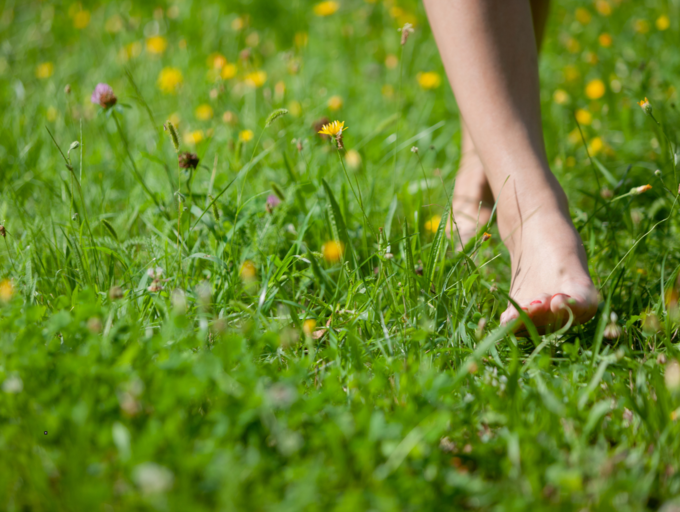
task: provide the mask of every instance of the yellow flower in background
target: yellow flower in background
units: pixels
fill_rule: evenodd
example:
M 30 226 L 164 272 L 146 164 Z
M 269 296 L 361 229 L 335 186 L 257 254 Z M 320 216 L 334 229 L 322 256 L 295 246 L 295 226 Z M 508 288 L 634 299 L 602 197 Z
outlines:
M 591 14 L 590 13 L 587 9 L 583 8 L 578 8 L 577 10 L 576 8 L 575 16 L 578 22 L 584 25 L 589 24 L 592 18 Z
M 553 99 L 557 104 L 562 105 L 568 103 L 570 98 L 567 92 L 561 89 L 557 89 L 554 93 L 553 95 Z
M 110 33 L 115 33 L 120 32 L 123 28 L 123 21 L 121 17 L 117 15 L 113 15 L 112 17 L 108 18 L 105 24 L 105 30 Z
M 344 127 L 344 121 L 341 122 L 336 120 L 332 122 L 324 125 L 323 124 L 322 129 L 317 133 L 327 135 L 334 137 L 343 134 L 341 133 L 349 128 Z
M 424 227 L 426 231 L 428 231 L 435 234 L 441 222 L 442 218 L 440 215 L 433 215 L 429 220 L 424 223 Z
M 605 0 L 597 0 L 596 4 L 596 9 L 601 15 L 608 16 L 611 14 L 612 10 L 611 5 Z
M 43 62 L 37 66 L 35 74 L 37 78 L 46 79 L 52 76 L 54 71 L 54 66 L 52 62 Z
M 55 107 L 51 106 L 47 109 L 46 113 L 46 117 L 48 121 L 53 122 L 57 119 L 58 113 L 57 109 Z
M 576 120 L 581 124 L 584 125 L 590 125 L 592 122 L 592 117 L 591 113 L 586 110 L 582 109 L 578 109 L 575 113 Z
M 142 49 L 142 46 L 140 42 L 136 41 L 128 44 L 121 48 L 119 54 L 119 58 L 124 62 L 132 58 L 138 57 L 141 53 Z
M 257 270 L 255 265 L 251 260 L 247 260 L 242 263 L 239 273 L 242 279 L 248 281 L 255 279 L 257 275 Z
M 14 288 L 10 280 L 6 279 L 0 282 L 0 302 L 4 303 L 8 303 L 14 295 Z
M 312 335 L 316 327 L 317 323 L 317 321 L 313 319 L 308 319 L 304 321 L 303 326 L 303 330 L 304 334 L 308 337 L 312 337 Z
M 386 84 L 382 86 L 381 91 L 382 95 L 386 97 L 387 98 L 392 98 L 394 95 L 394 87 L 390 84 Z
M 344 253 L 344 248 L 342 243 L 337 241 L 327 241 L 322 247 L 322 253 L 325 261 L 329 263 L 335 263 L 340 261 Z
M 245 25 L 243 18 L 239 17 L 237 17 L 232 21 L 231 26 L 231 28 L 236 31 L 238 31 L 242 29 Z
M 586 96 L 590 99 L 598 99 L 605 95 L 606 90 L 605 85 L 603 81 L 599 79 L 594 79 L 589 82 L 586 86 L 585 90 Z
M 267 72 L 260 70 L 246 74 L 244 82 L 248 85 L 258 88 L 262 86 L 266 82 L 267 78 Z
M 575 128 L 567 135 L 568 139 L 572 144 L 576 144 L 580 142 L 581 140 L 581 133 L 579 129 Z M 567 165 L 569 165 L 569 160 L 567 157 Z
M 184 144 L 197 144 L 204 140 L 205 136 L 203 130 L 197 130 L 185 133 L 183 138 Z
M 390 54 L 386 56 L 385 61 L 385 66 L 389 69 L 393 69 L 397 67 L 399 63 L 398 57 L 394 54 Z
M 597 155 L 604 147 L 604 145 L 603 141 L 600 137 L 596 137 L 592 139 L 588 145 L 588 151 L 591 156 Z
M 289 111 L 290 114 L 295 117 L 299 117 L 301 115 L 302 111 L 302 107 L 299 101 L 294 100 L 289 103 L 287 107 Z
M 597 64 L 598 60 L 598 58 L 596 54 L 592 52 L 585 52 L 583 56 L 583 60 L 592 65 L 593 65 Z
M 564 69 L 564 73 L 565 81 L 569 83 L 576 82 L 580 77 L 580 73 L 578 69 L 572 65 L 567 65 Z
M 180 113 L 174 112 L 168 117 L 168 120 L 176 127 L 178 127 L 181 121 L 181 118 L 179 114 Z
M 663 31 L 667 30 L 670 26 L 670 20 L 668 16 L 664 14 L 658 17 L 655 23 L 656 26 L 659 31 Z
M 213 53 L 208 57 L 207 61 L 208 67 L 220 70 L 227 64 L 227 59 L 222 55 L 218 53 Z
M 417 80 L 421 88 L 428 90 L 436 88 L 440 86 L 441 82 L 441 78 L 439 74 L 435 72 L 422 72 L 417 74 Z
M 607 48 L 611 46 L 613 41 L 611 35 L 607 33 L 603 33 L 598 37 L 598 41 L 601 46 Z
M 279 81 L 275 84 L 274 89 L 274 97 L 277 102 L 279 102 L 283 100 L 285 93 L 286 87 L 284 82 L 283 81 Z
M 577 53 L 580 51 L 581 47 L 580 43 L 575 39 L 575 38 L 571 37 L 566 41 L 566 46 L 567 50 L 571 53 Z
M 297 32 L 294 36 L 294 42 L 296 46 L 300 48 L 306 46 L 308 43 L 308 34 L 305 32 Z
M 247 130 L 242 130 L 239 134 L 239 140 L 242 142 L 246 143 L 250 141 L 254 138 L 254 134 L 252 130 L 246 129 Z
M 195 113 L 196 118 L 203 121 L 209 120 L 213 117 L 214 113 L 212 107 L 207 104 L 201 104 L 196 108 Z
M 332 0 L 327 0 L 329 1 L 324 1 L 316 4 L 313 9 L 315 14 L 322 17 L 328 16 L 333 14 L 338 11 L 339 7 L 340 7 L 339 3 Z
M 237 73 L 237 69 L 236 65 L 229 63 L 227 63 L 222 67 L 220 75 L 222 79 L 227 80 L 233 78 Z
M 634 30 L 639 33 L 642 34 L 646 34 L 650 29 L 649 22 L 643 19 L 639 19 L 635 21 L 634 26 Z
M 345 155 L 345 160 L 347 164 L 350 169 L 355 170 L 359 168 L 361 164 L 361 157 L 358 151 L 353 149 L 348 150 Z
M 183 82 L 183 75 L 179 69 L 170 67 L 165 67 L 160 73 L 157 82 L 159 89 L 166 94 L 175 94 Z
M 328 101 L 328 106 L 330 110 L 334 111 L 339 109 L 343 106 L 343 102 L 341 97 L 336 95 L 337 96 L 332 96 Z
M 164 37 L 160 36 L 154 36 L 146 39 L 146 51 L 152 54 L 161 54 L 166 51 L 167 45 L 167 41 Z
M 80 10 L 74 15 L 73 20 L 73 24 L 74 28 L 79 29 L 84 29 L 89 25 L 91 17 L 90 12 L 86 10 Z

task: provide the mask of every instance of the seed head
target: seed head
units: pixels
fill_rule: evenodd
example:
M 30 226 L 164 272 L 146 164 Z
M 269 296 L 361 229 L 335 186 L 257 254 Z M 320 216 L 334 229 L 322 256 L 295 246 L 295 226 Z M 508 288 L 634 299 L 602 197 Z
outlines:
M 179 153 L 180 149 L 179 137 L 176 128 L 172 122 L 168 120 L 164 125 L 164 129 L 169 132 L 173 145 L 177 153 Z
M 287 115 L 289 111 L 286 109 L 282 108 L 274 111 L 269 115 L 265 123 L 265 127 L 269 127 L 273 122 L 274 121 L 280 117 Z
M 645 185 L 632 188 L 630 192 L 632 196 L 633 195 L 639 195 L 652 189 L 652 187 L 649 183 Z
M 482 243 L 483 243 L 489 240 L 492 236 L 490 233 L 486 232 L 485 231 L 482 237 Z
M 102 108 L 107 109 L 115 105 L 117 101 L 117 98 L 113 92 L 112 88 L 107 84 L 103 83 L 99 83 L 96 87 L 91 96 L 91 101 L 92 103 L 100 105 Z
M 64 91 L 66 94 L 70 94 L 71 92 L 71 88 L 70 84 L 67 84 L 64 89 Z
M 178 155 L 178 160 L 180 168 L 187 169 L 194 169 L 198 166 L 199 160 L 198 156 L 194 153 L 187 152 L 183 152 Z
M 403 47 L 406 43 L 410 34 L 414 32 L 414 29 L 411 23 L 405 23 L 403 27 L 399 29 L 398 29 L 401 33 L 401 44 Z

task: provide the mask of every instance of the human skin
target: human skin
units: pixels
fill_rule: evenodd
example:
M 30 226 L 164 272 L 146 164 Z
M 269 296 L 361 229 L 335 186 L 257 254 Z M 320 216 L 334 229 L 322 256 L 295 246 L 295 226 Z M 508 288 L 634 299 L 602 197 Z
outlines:
M 487 220 L 495 197 L 499 232 L 511 256 L 512 281 L 510 295 L 527 313 L 535 325 L 543 329 L 556 327 L 567 321 L 569 308 L 577 324 L 591 319 L 597 310 L 598 295 L 588 271 L 586 254 L 581 240 L 571 221 L 566 195 L 549 167 L 544 143 L 539 100 L 538 49 L 547 17 L 547 3 L 522 0 L 424 0 L 431 26 L 463 119 L 462 158 L 454 194 L 453 210 L 463 242 L 476 232 L 478 211 L 480 224 Z M 520 315 L 509 303 L 501 318 L 503 324 L 513 321 Z

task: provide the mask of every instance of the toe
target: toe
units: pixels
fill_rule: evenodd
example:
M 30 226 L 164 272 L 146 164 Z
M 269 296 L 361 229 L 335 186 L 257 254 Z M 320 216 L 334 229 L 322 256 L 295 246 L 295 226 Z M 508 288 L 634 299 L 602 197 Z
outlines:
M 578 295 L 569 295 L 562 293 L 558 293 L 551 298 L 551 310 L 562 326 L 569 320 L 569 310 L 573 315 L 573 321 L 574 325 L 580 324 L 592 318 L 597 308 L 597 301 L 591 301 L 589 297 L 585 297 Z
M 527 307 L 527 313 L 536 327 L 541 327 L 553 323 L 553 314 L 551 310 L 551 296 L 547 294 L 542 294 L 530 302 Z
M 507 309 L 502 313 L 500 319 L 502 327 L 508 324 L 519 318 L 519 314 L 512 303 L 508 303 Z

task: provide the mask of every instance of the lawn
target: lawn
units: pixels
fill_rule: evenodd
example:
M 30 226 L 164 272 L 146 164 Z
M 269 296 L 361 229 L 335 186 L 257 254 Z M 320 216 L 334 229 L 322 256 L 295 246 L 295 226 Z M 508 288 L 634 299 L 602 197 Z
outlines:
M 460 251 L 445 229 L 460 150 L 460 118 L 421 4 L 408 0 L 283 1 L 64 2 L 7 0 L 0 5 L 0 469 L 0 509 L 9 511 L 154 510 L 183 511 L 659 510 L 680 511 L 680 369 L 678 349 L 680 266 L 678 108 L 680 5 L 676 0 L 555 1 L 541 58 L 542 108 L 550 164 L 570 197 L 572 215 L 588 252 L 590 271 L 602 295 L 597 316 L 587 324 L 542 336 L 517 337 L 499 323 L 509 288 L 509 257 L 493 224 Z M 341 140 L 317 133 L 325 122 L 345 122 Z M 399 29 L 409 22 L 415 29 L 407 38 Z

